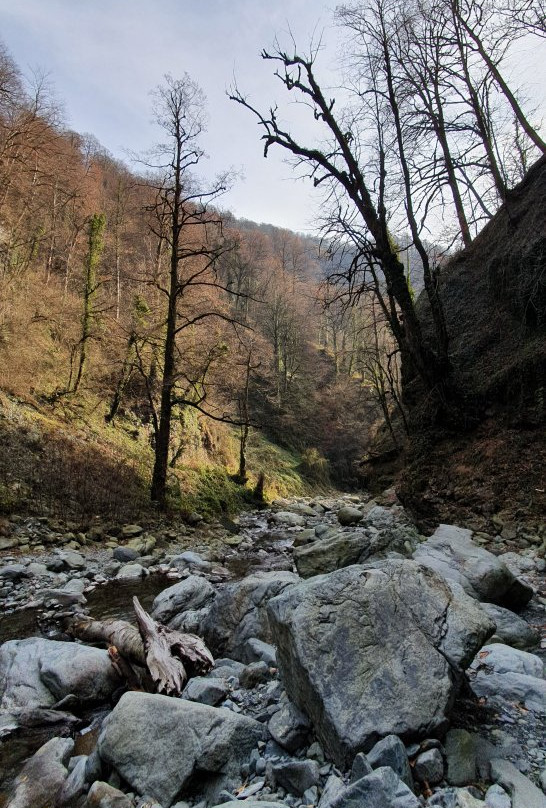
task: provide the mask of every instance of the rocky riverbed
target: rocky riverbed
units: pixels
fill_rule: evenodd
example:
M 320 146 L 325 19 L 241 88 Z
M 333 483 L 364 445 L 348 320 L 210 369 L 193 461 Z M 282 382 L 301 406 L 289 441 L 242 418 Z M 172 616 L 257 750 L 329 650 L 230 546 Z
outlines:
M 525 526 L 525 536 L 492 522 L 487 532 L 440 525 L 431 537 L 422 537 L 391 491 L 377 502 L 363 496 L 283 502 L 237 519 L 207 524 L 195 513 L 188 524 L 64 525 L 45 519 L 13 517 L 0 523 L 0 772 L 0 805 L 15 808 L 62 806 L 117 808 L 199 808 L 244 803 L 250 808 L 284 805 L 293 808 L 419 808 L 537 808 L 545 805 L 544 686 L 540 630 L 544 623 L 544 528 Z M 134 594 L 161 624 L 202 636 L 215 656 L 215 666 L 207 675 L 190 678 L 181 698 L 127 690 L 105 650 L 74 642 L 63 632 L 67 618 L 77 613 L 130 619 Z

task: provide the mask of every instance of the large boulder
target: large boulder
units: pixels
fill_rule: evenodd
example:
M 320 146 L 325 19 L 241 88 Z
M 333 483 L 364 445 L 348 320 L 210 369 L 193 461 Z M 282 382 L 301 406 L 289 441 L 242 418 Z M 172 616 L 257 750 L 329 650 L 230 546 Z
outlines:
M 69 694 L 74 694 L 82 703 L 105 701 L 120 685 L 120 681 L 111 664 L 107 651 L 69 642 L 61 642 L 38 638 L 30 638 L 23 640 L 11 640 L 0 646 L 0 707 L 7 710 L 21 708 L 51 706 Z
M 154 600 L 151 613 L 154 618 L 162 623 L 168 623 L 178 614 L 189 611 L 194 612 L 200 610 L 214 598 L 214 588 L 208 580 L 200 576 L 190 575 L 185 579 L 167 588 L 159 593 Z
M 301 580 L 294 573 L 283 571 L 258 572 L 239 581 L 227 584 L 218 592 L 205 619 L 199 629 L 215 656 L 224 655 L 243 660 L 245 656 L 245 644 L 248 639 L 257 638 L 265 642 L 270 642 L 271 634 L 268 615 L 266 608 L 269 600 Z
M 370 566 L 353 566 L 291 586 L 269 603 L 271 625 L 286 689 L 293 702 L 310 717 L 322 746 L 339 766 L 347 767 L 357 752 L 367 751 L 380 739 L 391 734 L 405 738 L 435 733 L 445 728 L 460 674 L 494 630 L 494 624 L 472 599 L 459 588 L 454 592 L 438 574 L 409 560 L 389 560 Z
M 421 564 L 434 570 L 447 579 L 452 580 L 461 585 L 468 594 L 476 599 L 515 609 L 520 608 L 528 602 L 532 595 L 532 588 L 518 580 L 501 560 L 472 541 L 472 531 L 455 526 L 442 524 L 429 539 L 418 546 L 412 557 Z
M 238 775 L 241 764 L 264 736 L 265 728 L 258 722 L 225 709 L 212 707 L 166 696 L 129 692 L 124 694 L 105 722 L 99 740 L 99 750 L 102 760 L 111 765 L 138 794 L 153 797 L 165 808 L 169 808 L 195 772 L 205 776 L 212 782 L 221 781 L 221 776 L 229 777 Z
M 380 767 L 370 774 L 357 780 L 341 791 L 329 804 L 331 808 L 363 808 L 367 806 L 375 808 L 421 808 L 421 803 L 408 787 L 390 767 Z

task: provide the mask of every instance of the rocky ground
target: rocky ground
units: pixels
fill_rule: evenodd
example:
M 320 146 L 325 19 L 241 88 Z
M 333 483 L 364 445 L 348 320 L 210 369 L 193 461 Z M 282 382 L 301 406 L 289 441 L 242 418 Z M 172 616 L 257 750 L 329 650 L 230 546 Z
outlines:
M 545 805 L 544 684 L 539 630 L 544 621 L 544 533 L 539 525 L 519 537 L 517 526 L 489 525 L 477 534 L 454 526 L 441 526 L 429 537 L 421 536 L 392 492 L 387 492 L 376 502 L 363 497 L 282 502 L 262 512 L 243 514 L 239 520 L 205 524 L 196 513 L 187 524 L 77 526 L 15 516 L 0 523 L 0 638 L 4 641 L 0 649 L 0 804 L 15 808 L 66 806 L 114 808 L 199 808 L 245 802 L 249 808 L 276 806 L 332 808 L 419 808 L 533 808 Z M 65 620 L 75 613 L 129 618 L 131 596 L 136 593 L 158 622 L 203 637 L 216 657 L 210 673 L 189 679 L 181 698 L 128 690 L 114 669 L 106 650 L 73 642 L 64 632 Z

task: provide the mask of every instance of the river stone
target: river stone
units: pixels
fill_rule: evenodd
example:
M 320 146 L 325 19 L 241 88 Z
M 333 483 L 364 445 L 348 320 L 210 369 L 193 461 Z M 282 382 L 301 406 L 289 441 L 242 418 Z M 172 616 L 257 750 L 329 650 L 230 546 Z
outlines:
M 154 599 L 151 612 L 152 616 L 161 623 L 167 623 L 174 617 L 182 612 L 199 610 L 214 598 L 214 589 L 211 583 L 203 577 L 191 575 L 185 579 L 161 591 Z
M 493 784 L 487 791 L 485 795 L 485 808 L 512 808 L 512 803 L 510 797 L 502 787 L 497 784 Z
M 491 779 L 500 784 L 509 794 L 512 800 L 512 808 L 546 808 L 546 797 L 542 791 L 530 780 L 524 775 L 509 761 L 498 758 L 491 760 Z
M 151 796 L 167 808 L 171 806 L 177 795 L 197 770 L 203 775 L 221 774 L 231 776 L 238 775 L 241 763 L 249 757 L 251 751 L 264 737 L 265 728 L 258 722 L 223 708 L 217 708 L 166 696 L 136 692 L 129 692 L 124 694 L 105 722 L 99 740 L 99 751 L 102 759 L 113 767 L 138 794 Z
M 493 620 L 496 624 L 496 630 L 492 642 L 498 642 L 499 641 L 517 649 L 526 650 L 534 647 L 538 645 L 540 641 L 540 636 L 539 632 L 523 619 L 509 610 L 494 604 L 487 603 L 483 603 L 482 607 Z
M 313 760 L 301 760 L 290 759 L 277 762 L 268 761 L 266 769 L 266 780 L 275 787 L 280 787 L 292 794 L 302 796 L 307 789 L 320 784 L 320 773 L 318 763 Z
M 396 774 L 390 767 L 380 767 L 370 774 L 352 783 L 334 798 L 328 805 L 332 808 L 363 808 L 367 806 L 375 808 L 421 808 L 421 803 L 408 787 Z
M 475 544 L 471 539 L 471 531 L 456 526 L 441 524 L 429 539 L 419 545 L 413 554 L 413 558 L 421 564 L 434 570 L 446 578 L 458 582 L 468 594 L 477 599 L 514 608 L 523 607 L 532 597 L 532 588 L 517 580 L 505 564 L 491 553 Z
M 16 563 L 0 567 L 0 579 L 3 581 L 18 581 L 24 577 L 28 577 L 29 574 L 24 564 Z
M 409 788 L 413 788 L 413 780 L 408 758 L 405 747 L 399 737 L 391 734 L 374 745 L 374 746 L 367 755 L 368 761 L 373 769 L 389 766 Z
M 500 698 L 510 702 L 519 702 L 524 704 L 526 708 L 536 713 L 546 712 L 546 683 L 543 678 L 544 668 L 542 661 L 538 656 L 500 644 L 492 644 L 484 647 L 473 662 L 471 685 L 475 694 L 494 702 Z
M 55 553 L 58 558 L 62 563 L 64 569 L 75 570 L 84 568 L 86 563 L 85 559 L 83 555 L 73 550 L 56 550 Z
M 95 702 L 107 700 L 121 683 L 111 664 L 107 651 L 69 642 L 62 642 L 38 638 L 29 638 L 25 640 L 12 640 L 4 643 L 0 648 L 0 705 L 3 709 L 24 708 L 38 706 L 49 707 L 68 695 L 73 693 L 82 702 Z
M 216 677 L 193 677 L 186 686 L 182 694 L 182 698 L 203 704 L 214 706 L 226 698 L 230 690 L 230 688 L 225 679 Z
M 291 586 L 270 602 L 269 612 L 281 670 L 288 695 L 294 703 L 310 717 L 321 745 L 338 766 L 348 768 L 356 752 L 369 750 L 380 739 L 392 733 L 406 739 L 416 735 L 431 735 L 446 727 L 448 714 L 455 695 L 458 676 L 494 629 L 494 624 L 472 599 L 461 590 L 455 593 L 439 575 L 408 560 L 388 560 L 373 567 L 353 566 Z
M 256 572 L 237 582 L 227 584 L 218 592 L 202 625 L 199 633 L 203 635 L 208 646 L 216 656 L 222 654 L 241 660 L 245 659 L 245 644 L 248 639 L 257 638 L 265 642 L 271 642 L 271 633 L 268 615 L 266 609 L 268 601 L 301 579 L 293 573 L 285 571 Z
M 56 803 L 56 797 L 63 785 L 68 775 L 66 765 L 74 747 L 74 740 L 63 738 L 53 738 L 41 747 L 25 764 L 15 781 L 13 795 L 8 803 L 6 808 L 49 808 Z
M 415 760 L 413 769 L 416 779 L 421 783 L 425 782 L 430 785 L 434 785 L 442 781 L 444 774 L 444 764 L 442 755 L 439 749 L 433 748 L 419 754 Z
M 311 543 L 294 548 L 293 553 L 294 561 L 299 574 L 304 578 L 331 572 L 358 562 L 363 552 L 370 542 L 368 535 L 361 531 L 346 533 L 339 532 L 332 536 L 328 536 Z
M 451 787 L 450 788 L 442 789 L 436 792 L 426 803 L 427 807 L 432 806 L 435 808 L 485 808 L 483 801 L 475 798 L 467 789 Z
M 146 569 L 140 563 L 129 563 L 122 566 L 116 575 L 116 579 L 129 581 L 134 580 L 139 580 L 144 577 L 147 573 Z
M 446 779 L 451 785 L 460 786 L 467 785 L 475 781 L 476 777 L 476 747 L 475 736 L 463 729 L 459 729 L 453 728 L 447 733 L 445 741 L 445 750 L 447 762 L 447 772 Z
M 118 546 L 113 549 L 112 555 L 115 560 L 125 563 L 131 562 L 136 560 L 139 556 L 139 552 L 132 547 L 122 546 Z
M 294 752 L 302 747 L 305 743 L 309 733 L 310 723 L 306 716 L 296 707 L 289 701 L 281 705 L 280 709 L 273 715 L 269 722 L 268 727 L 270 733 L 274 740 L 281 746 L 290 752 Z
M 342 506 L 337 513 L 337 518 L 340 525 L 345 526 L 356 524 L 362 520 L 364 515 L 362 511 L 352 506 Z
M 89 791 L 85 802 L 82 808 L 134 808 L 134 801 L 122 792 L 105 782 L 99 781 L 95 781 Z
M 271 517 L 273 522 L 291 527 L 305 526 L 305 519 L 302 515 L 287 511 L 278 511 L 280 512 L 273 513 Z

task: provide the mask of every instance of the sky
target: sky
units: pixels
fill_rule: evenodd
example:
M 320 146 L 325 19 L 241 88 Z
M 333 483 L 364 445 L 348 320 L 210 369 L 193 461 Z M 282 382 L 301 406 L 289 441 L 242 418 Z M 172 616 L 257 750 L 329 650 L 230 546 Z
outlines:
M 209 156 L 200 173 L 207 179 L 231 167 L 240 175 L 221 203 L 237 216 L 305 232 L 313 232 L 318 215 L 319 196 L 309 181 L 299 180 L 280 149 L 273 149 L 265 161 L 257 122 L 249 112 L 227 98 L 226 91 L 235 79 L 242 92 L 259 107 L 266 108 L 283 97 L 283 89 L 270 64 L 260 59 L 260 50 L 271 47 L 276 35 L 286 44 L 291 33 L 301 51 L 307 49 L 312 39 L 323 38 L 317 71 L 326 85 L 335 85 L 335 69 L 341 47 L 340 32 L 331 22 L 336 1 L 313 0 L 0 0 L 0 36 L 23 72 L 45 71 L 64 107 L 67 126 L 75 131 L 92 133 L 113 156 L 128 161 L 128 153 L 145 151 L 161 138 L 152 121 L 150 90 L 160 84 L 166 72 L 177 78 L 187 71 L 207 95 L 209 126 L 202 143 Z M 525 81 L 528 93 L 538 106 L 546 107 L 546 48 L 521 47 L 513 59 L 514 79 L 519 83 Z M 288 106 L 288 114 L 295 117 L 304 133 L 307 125 L 299 110 Z

